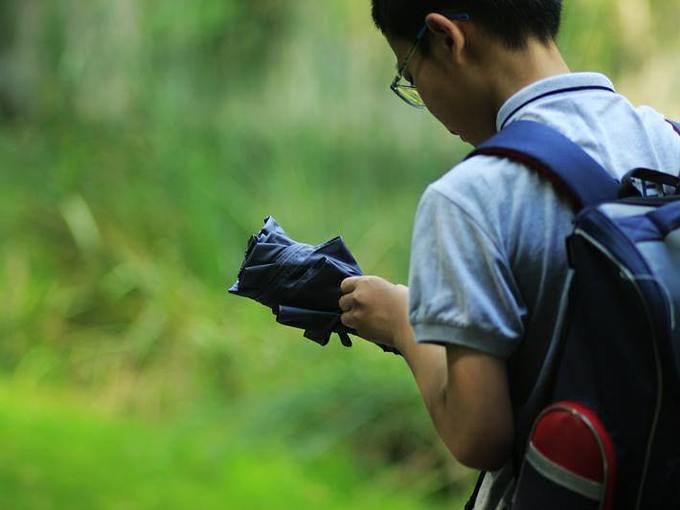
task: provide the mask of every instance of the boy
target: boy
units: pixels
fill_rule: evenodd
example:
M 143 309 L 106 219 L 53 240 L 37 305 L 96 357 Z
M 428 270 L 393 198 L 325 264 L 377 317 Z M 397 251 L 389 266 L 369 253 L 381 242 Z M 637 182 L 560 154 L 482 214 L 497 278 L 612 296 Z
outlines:
M 342 321 L 366 339 L 397 347 L 409 365 L 437 431 L 452 454 L 466 466 L 487 471 L 475 508 L 501 508 L 509 501 L 513 485 L 511 462 L 515 419 L 534 384 L 554 325 L 567 267 L 564 237 L 570 232 L 573 209 L 548 181 L 520 164 L 491 156 L 477 156 L 461 163 L 428 187 L 421 199 L 415 219 L 408 288 L 373 276 L 350 278 L 342 282 Z M 660 114 L 648 107 L 636 108 L 615 91 L 609 79 L 598 73 L 570 73 L 555 43 L 561 16 L 561 0 L 372 0 L 373 18 L 397 57 L 398 73 L 390 88 L 412 106 L 426 107 L 449 131 L 476 146 L 512 122 L 522 119 L 548 124 L 578 144 L 617 179 L 636 166 L 671 171 L 680 159 L 680 138 Z

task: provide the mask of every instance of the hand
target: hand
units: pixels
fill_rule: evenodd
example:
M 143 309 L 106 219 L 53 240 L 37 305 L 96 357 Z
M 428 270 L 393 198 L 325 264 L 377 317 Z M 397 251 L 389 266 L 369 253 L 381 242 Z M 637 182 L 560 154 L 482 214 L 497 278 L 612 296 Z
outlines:
M 341 321 L 345 326 L 355 329 L 361 337 L 373 342 L 398 348 L 395 344 L 396 333 L 401 329 L 408 326 L 408 287 L 394 284 L 377 276 L 348 277 L 341 284 L 341 290 L 343 294 L 339 301 L 339 306 L 342 311 Z

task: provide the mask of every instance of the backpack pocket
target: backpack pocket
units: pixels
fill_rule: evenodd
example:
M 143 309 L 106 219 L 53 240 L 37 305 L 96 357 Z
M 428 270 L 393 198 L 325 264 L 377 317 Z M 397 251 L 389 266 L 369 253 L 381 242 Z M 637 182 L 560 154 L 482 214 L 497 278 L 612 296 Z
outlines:
M 568 401 L 553 403 L 542 411 L 534 423 L 522 464 L 512 507 L 514 510 L 549 509 L 592 510 L 613 508 L 613 495 L 616 473 L 616 455 L 612 440 L 601 421 L 593 411 L 584 405 Z

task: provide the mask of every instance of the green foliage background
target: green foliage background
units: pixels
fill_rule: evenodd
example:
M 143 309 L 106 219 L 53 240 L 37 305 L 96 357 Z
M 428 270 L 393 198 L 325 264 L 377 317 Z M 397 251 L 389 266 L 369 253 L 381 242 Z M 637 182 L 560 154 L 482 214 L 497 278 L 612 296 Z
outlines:
M 341 233 L 366 272 L 405 282 L 413 213 L 424 186 L 456 163 L 468 149 L 427 116 L 401 104 L 386 90 L 394 68 L 393 56 L 370 22 L 368 0 L 51 0 L 0 0 L 0 507 L 9 509 L 296 508 L 456 508 L 464 498 L 473 474 L 455 464 L 438 440 L 404 361 L 359 340 L 348 350 L 335 341 L 323 349 L 275 323 L 267 309 L 225 294 L 238 270 L 247 239 L 270 213 L 297 239 L 316 244 Z M 679 118 L 680 41 L 676 27 L 680 6 L 664 0 L 568 0 L 560 43 L 574 70 L 601 70 L 611 75 L 623 93 Z

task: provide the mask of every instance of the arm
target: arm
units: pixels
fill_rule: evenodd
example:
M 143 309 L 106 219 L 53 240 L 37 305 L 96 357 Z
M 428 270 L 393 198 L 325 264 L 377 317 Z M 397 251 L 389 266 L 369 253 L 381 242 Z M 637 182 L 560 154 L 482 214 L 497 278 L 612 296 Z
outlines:
M 508 389 L 505 361 L 490 355 L 464 347 L 449 345 L 445 347 L 435 344 L 417 343 L 413 335 L 413 329 L 409 328 L 398 335 L 395 345 L 404 355 L 413 373 L 431 418 L 440 436 L 451 453 L 464 465 L 481 470 L 495 470 L 500 468 L 510 455 L 513 436 L 513 422 Z
M 342 287 L 344 294 L 339 304 L 344 313 L 342 319 L 347 326 L 355 328 L 365 338 L 395 346 L 402 353 L 414 376 L 424 402 L 437 431 L 449 450 L 462 463 L 475 469 L 494 470 L 500 468 L 510 454 L 513 435 L 513 420 L 508 389 L 505 360 L 465 347 L 416 342 L 408 317 L 408 287 L 395 285 L 376 277 L 360 277 L 344 280 Z
M 364 277 L 343 281 L 340 307 L 345 313 L 342 322 L 357 329 L 364 338 L 393 345 L 402 352 L 414 376 L 437 431 L 448 448 L 458 460 L 471 467 L 492 470 L 499 467 L 510 455 L 514 433 L 505 359 L 516 349 L 524 335 L 524 320 L 527 310 L 511 264 L 513 249 L 509 238 L 522 234 L 512 230 L 508 216 L 507 189 L 500 185 L 499 175 L 511 183 L 521 169 L 500 160 L 479 157 L 466 161 L 426 190 L 420 201 L 414 224 L 409 271 L 409 288 L 395 285 L 375 277 Z

